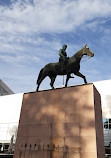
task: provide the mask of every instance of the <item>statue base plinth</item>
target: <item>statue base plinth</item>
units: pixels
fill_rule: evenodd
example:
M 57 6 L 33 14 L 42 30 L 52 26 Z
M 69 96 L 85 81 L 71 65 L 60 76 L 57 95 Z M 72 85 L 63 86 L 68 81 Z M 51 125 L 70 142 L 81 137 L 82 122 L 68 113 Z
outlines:
M 105 156 L 104 144 L 103 135 L 102 121 L 101 102 L 100 96 L 93 84 L 89 84 L 85 85 L 59 89 L 30 93 L 24 94 L 18 131 L 16 145 L 15 149 L 14 158 L 104 158 Z

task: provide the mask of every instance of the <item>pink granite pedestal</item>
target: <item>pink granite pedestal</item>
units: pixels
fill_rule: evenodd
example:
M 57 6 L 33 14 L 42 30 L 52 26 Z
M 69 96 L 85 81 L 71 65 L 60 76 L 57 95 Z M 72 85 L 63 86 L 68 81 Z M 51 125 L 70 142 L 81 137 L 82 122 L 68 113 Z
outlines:
M 89 84 L 85 85 L 66 88 L 51 90 L 44 91 L 24 94 L 22 107 L 21 111 L 20 120 L 17 137 L 16 145 L 15 149 L 14 158 L 105 158 L 102 121 L 101 102 L 100 96 L 93 84 Z

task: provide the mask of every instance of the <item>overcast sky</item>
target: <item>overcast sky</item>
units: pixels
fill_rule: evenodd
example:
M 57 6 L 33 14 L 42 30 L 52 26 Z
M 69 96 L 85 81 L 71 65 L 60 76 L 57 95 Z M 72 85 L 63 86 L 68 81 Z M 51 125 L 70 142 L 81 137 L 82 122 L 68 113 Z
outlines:
M 59 58 L 58 52 L 64 43 L 68 45 L 67 52 L 68 56 L 70 57 L 80 49 L 87 43 L 90 49 L 94 52 L 95 56 L 89 60 L 82 60 L 81 64 L 81 68 L 80 72 L 86 76 L 88 82 L 91 82 L 111 79 L 111 16 L 111 0 L 45 0 L 0 0 L 0 78 L 16 93 L 20 93 L 35 90 L 36 86 L 36 81 L 39 71 L 43 67 L 48 63 L 53 62 L 57 62 Z M 83 84 L 83 79 L 76 77 L 74 79 L 70 79 L 69 85 Z M 41 89 L 45 89 L 50 88 L 49 83 L 50 81 L 47 77 L 42 83 L 40 87 Z M 59 86 L 63 84 L 63 77 L 59 76 L 55 82 L 55 87 Z

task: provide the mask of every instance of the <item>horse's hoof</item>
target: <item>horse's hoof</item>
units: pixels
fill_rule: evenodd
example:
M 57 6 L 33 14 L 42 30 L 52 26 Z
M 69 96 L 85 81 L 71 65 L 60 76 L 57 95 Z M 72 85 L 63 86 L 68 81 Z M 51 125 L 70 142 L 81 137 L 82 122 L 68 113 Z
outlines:
M 36 92 L 38 92 L 38 88 L 37 87 Z

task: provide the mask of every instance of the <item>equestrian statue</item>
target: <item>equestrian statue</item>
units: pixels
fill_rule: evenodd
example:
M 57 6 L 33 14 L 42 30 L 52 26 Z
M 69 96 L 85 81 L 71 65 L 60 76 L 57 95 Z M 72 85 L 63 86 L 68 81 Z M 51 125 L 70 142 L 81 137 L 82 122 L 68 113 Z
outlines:
M 51 79 L 50 86 L 51 86 L 53 90 L 54 88 L 54 82 L 56 78 L 57 75 L 67 75 L 66 80 L 65 87 L 67 87 L 68 81 L 70 78 L 74 78 L 70 76 L 73 72 L 73 74 L 83 78 L 84 80 L 85 85 L 87 83 L 86 78 L 84 75 L 79 72 L 80 68 L 80 62 L 82 58 L 82 57 L 86 55 L 86 56 L 93 57 L 94 55 L 94 54 L 89 48 L 87 45 L 87 44 L 81 49 L 71 57 L 70 58 L 68 57 L 67 56 L 66 50 L 67 46 L 65 43 L 62 48 L 62 49 L 59 50 L 59 62 L 55 63 L 51 63 L 47 64 L 44 68 L 41 69 L 37 80 L 37 87 L 36 91 L 40 90 L 39 89 L 39 87 L 41 83 L 47 76 Z

